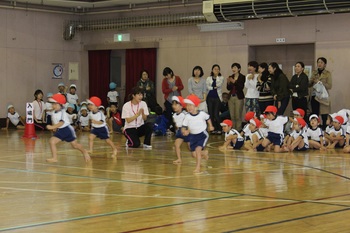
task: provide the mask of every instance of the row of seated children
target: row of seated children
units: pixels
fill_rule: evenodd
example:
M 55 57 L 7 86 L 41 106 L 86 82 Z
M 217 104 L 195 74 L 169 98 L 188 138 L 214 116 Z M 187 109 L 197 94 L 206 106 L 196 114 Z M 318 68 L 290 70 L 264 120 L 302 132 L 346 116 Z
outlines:
M 344 109 L 328 116 L 327 125 L 325 132 L 320 128 L 320 118 L 314 114 L 309 117 L 310 126 L 309 127 L 303 118 L 305 113 L 300 109 L 293 110 L 294 118 L 289 118 L 285 116 L 277 116 L 277 108 L 274 106 L 268 106 L 259 120 L 252 111 L 247 113 L 245 119 L 248 123 L 240 133 L 232 128 L 232 121 L 228 120 L 224 120 L 221 124 L 225 133 L 225 142 L 219 149 L 245 149 L 251 151 L 269 151 L 273 148 L 274 152 L 303 151 L 310 149 L 318 149 L 323 150 L 337 148 L 343 148 L 343 152 L 350 152 L 349 141 L 350 133 L 349 110 Z

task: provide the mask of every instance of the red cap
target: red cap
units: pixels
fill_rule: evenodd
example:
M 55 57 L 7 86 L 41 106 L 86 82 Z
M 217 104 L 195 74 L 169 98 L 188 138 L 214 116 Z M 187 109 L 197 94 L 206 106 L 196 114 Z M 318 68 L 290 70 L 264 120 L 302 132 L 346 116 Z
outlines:
M 65 96 L 59 93 L 55 94 L 47 100 L 49 100 L 49 102 L 58 103 L 62 105 L 66 103 L 66 99 Z
M 200 101 L 199 97 L 193 94 L 190 95 L 185 98 L 187 99 L 184 99 L 184 103 L 189 104 L 195 105 L 197 108 L 198 106 L 199 105 L 201 101 Z
M 87 100 L 88 104 L 92 104 L 98 107 L 101 106 L 102 101 L 101 100 L 99 97 L 93 96 L 91 97 L 89 97 L 91 98 Z
M 255 115 L 255 112 L 250 111 L 246 113 L 245 116 L 245 121 L 248 122 L 255 117 L 256 113 Z
M 256 118 L 254 118 L 249 121 L 249 122 L 253 124 L 258 128 L 260 128 L 261 124 L 262 124 L 260 120 Z
M 301 115 L 299 116 L 303 117 L 305 116 L 305 111 L 303 109 L 299 108 L 298 108 L 294 110 L 293 109 L 293 114 L 297 115 Z
M 183 106 L 181 107 L 186 107 L 186 103 L 184 102 L 184 98 L 181 96 L 173 96 L 172 99 L 172 101 L 175 101 L 181 104 Z
M 219 124 L 222 126 L 228 126 L 232 127 L 233 125 L 232 121 L 227 119 L 225 120 L 221 123 Z
M 342 125 L 344 122 L 344 118 L 343 117 L 338 115 L 339 116 L 334 117 L 333 121 L 338 122 Z
M 302 127 L 303 129 L 306 125 L 306 123 L 304 119 L 302 118 L 295 118 L 299 125 L 303 126 Z
M 264 112 L 265 113 L 269 112 L 276 113 L 277 113 L 277 108 L 275 106 L 271 105 L 269 106 L 267 106 Z

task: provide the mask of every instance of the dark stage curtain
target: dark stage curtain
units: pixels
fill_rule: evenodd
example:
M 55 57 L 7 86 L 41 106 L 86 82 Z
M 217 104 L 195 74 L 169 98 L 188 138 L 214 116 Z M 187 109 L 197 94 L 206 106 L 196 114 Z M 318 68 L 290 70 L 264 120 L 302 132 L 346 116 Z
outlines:
M 141 78 L 141 70 L 147 70 L 149 74 L 149 78 L 156 86 L 156 64 L 157 52 L 156 48 L 150 48 L 146 49 L 126 49 L 126 59 L 125 63 L 126 67 L 126 84 L 125 97 L 125 101 L 128 101 L 128 96 L 132 88 L 136 85 L 137 81 Z
M 103 106 L 107 106 L 107 94 L 109 90 L 110 76 L 110 58 L 111 50 L 101 50 L 97 51 L 88 51 L 89 67 L 89 96 L 97 96 L 101 98 Z

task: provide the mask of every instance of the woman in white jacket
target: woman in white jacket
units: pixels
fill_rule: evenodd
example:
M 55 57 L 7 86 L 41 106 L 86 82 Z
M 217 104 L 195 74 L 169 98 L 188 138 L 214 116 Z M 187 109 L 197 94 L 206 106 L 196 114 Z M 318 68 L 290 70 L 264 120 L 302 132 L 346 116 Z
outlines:
M 248 64 L 248 73 L 246 77 L 245 86 L 247 88 L 247 92 L 245 96 L 245 104 L 246 112 L 247 112 L 251 111 L 256 113 L 256 115 L 260 115 L 259 100 L 259 92 L 256 86 L 257 86 L 258 77 L 259 75 L 258 70 L 259 64 L 255 61 L 250 61 Z
M 214 128 L 213 134 L 222 134 L 221 130 L 219 113 L 219 109 L 221 104 L 222 98 L 222 87 L 224 82 L 224 78 L 225 77 L 221 76 L 220 70 L 220 66 L 218 64 L 214 64 L 212 67 L 211 76 L 210 76 L 206 79 L 206 83 L 208 92 L 206 102 L 207 102 L 208 112 L 211 118 Z

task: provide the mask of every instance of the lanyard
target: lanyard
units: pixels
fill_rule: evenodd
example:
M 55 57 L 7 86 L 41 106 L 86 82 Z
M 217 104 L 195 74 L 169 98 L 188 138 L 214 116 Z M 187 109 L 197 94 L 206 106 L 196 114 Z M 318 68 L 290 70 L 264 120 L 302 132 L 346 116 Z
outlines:
M 135 116 L 138 112 L 139 110 L 139 103 L 137 104 L 137 108 L 136 112 L 134 111 L 132 102 L 130 100 L 131 108 L 131 109 Z M 137 119 L 136 117 L 135 122 L 136 128 L 137 126 Z

